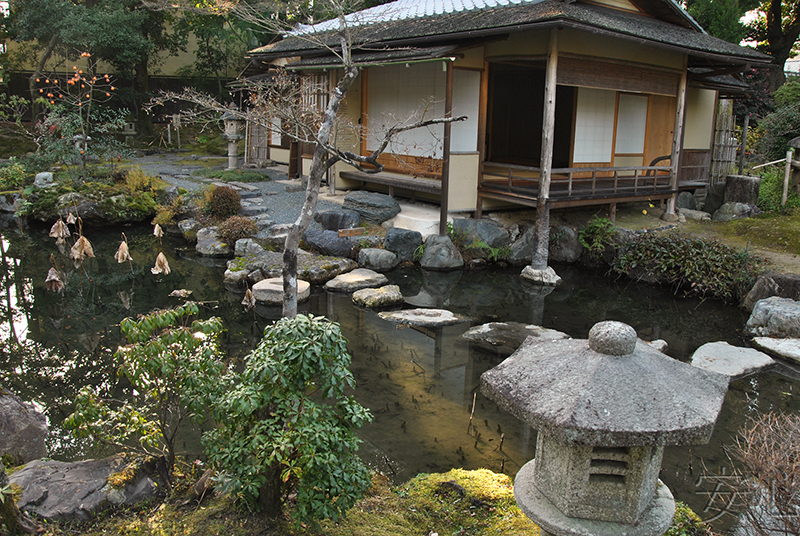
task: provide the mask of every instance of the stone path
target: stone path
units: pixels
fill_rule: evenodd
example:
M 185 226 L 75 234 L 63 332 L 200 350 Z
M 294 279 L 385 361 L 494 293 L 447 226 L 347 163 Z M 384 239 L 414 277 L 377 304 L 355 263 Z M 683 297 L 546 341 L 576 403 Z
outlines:
M 172 185 L 192 191 L 196 191 L 211 185 L 228 186 L 238 191 L 242 199 L 242 215 L 253 217 L 267 213 L 274 223 L 282 224 L 293 223 L 298 218 L 304 199 L 304 191 L 300 181 L 288 180 L 286 166 L 277 165 L 273 167 L 250 170 L 265 174 L 265 182 L 225 182 L 196 175 L 198 171 L 206 169 L 224 169 L 227 165 L 227 157 L 201 157 L 178 153 L 168 153 L 135 158 L 131 164 L 139 167 L 148 174 L 155 175 Z M 341 206 L 328 201 L 320 200 L 317 207 L 317 212 L 332 210 Z

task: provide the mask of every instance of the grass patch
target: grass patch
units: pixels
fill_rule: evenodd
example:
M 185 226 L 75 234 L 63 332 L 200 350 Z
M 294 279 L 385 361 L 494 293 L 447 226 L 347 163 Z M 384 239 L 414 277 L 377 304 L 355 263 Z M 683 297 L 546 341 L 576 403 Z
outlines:
M 241 169 L 231 170 L 200 169 L 194 172 L 193 175 L 209 178 L 213 178 L 225 182 L 233 181 L 238 182 L 262 182 L 272 180 L 269 175 L 252 170 Z
M 728 236 L 754 246 L 779 252 L 796 253 L 800 251 L 800 209 L 795 209 L 786 214 L 768 213 L 755 217 L 714 224 L 714 231 L 722 236 Z

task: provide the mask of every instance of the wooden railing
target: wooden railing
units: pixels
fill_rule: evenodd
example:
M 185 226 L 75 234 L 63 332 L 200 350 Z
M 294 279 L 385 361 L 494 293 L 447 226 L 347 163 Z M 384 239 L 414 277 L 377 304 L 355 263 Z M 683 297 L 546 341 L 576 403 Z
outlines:
M 558 168 L 551 170 L 550 197 L 554 200 L 559 198 L 576 199 L 597 199 L 672 193 L 671 183 L 672 175 L 670 166 L 627 166 L 622 167 L 588 168 Z M 482 190 L 537 197 L 539 184 L 539 168 L 511 164 L 483 163 L 481 170 L 480 186 Z

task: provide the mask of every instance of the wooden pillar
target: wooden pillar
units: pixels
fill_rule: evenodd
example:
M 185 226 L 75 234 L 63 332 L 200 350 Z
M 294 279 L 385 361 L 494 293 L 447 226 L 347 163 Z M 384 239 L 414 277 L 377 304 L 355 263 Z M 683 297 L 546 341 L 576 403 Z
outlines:
M 441 186 L 440 209 L 439 236 L 445 236 L 447 232 L 447 223 L 449 199 L 449 177 L 450 163 L 451 121 L 444 124 L 442 167 Z M 446 68 L 445 118 L 452 118 L 453 90 L 453 68 L 452 61 L 446 60 L 445 64 Z
M 684 60 L 684 64 L 683 69 L 679 83 L 677 98 L 677 106 L 671 157 L 671 171 L 672 175 L 670 187 L 673 190 L 677 190 L 683 139 L 683 133 L 685 121 L 688 67 L 688 55 Z M 669 214 L 675 214 L 677 192 L 667 202 L 667 208 L 666 212 Z
M 535 239 L 535 248 L 531 264 L 532 269 L 543 270 L 547 268 L 549 243 L 549 195 L 553 155 L 556 97 L 558 52 L 558 29 L 551 29 L 546 71 L 543 121 L 542 130 L 542 143 L 540 165 L 539 192 L 538 191 Z

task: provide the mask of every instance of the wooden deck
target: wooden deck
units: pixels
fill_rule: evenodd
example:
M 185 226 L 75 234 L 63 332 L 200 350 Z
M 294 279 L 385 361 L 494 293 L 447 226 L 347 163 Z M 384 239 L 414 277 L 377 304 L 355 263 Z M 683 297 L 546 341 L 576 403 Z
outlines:
M 667 200 L 682 189 L 697 188 L 706 185 L 693 183 L 679 184 L 677 189 L 673 188 L 671 168 L 664 166 L 639 166 L 633 167 L 598 168 L 560 168 L 552 170 L 549 201 L 550 208 L 561 208 L 626 202 Z M 538 202 L 539 186 L 539 168 L 507 164 L 483 163 L 482 176 L 478 189 L 478 204 L 476 217 L 480 217 L 483 199 L 493 199 L 535 208 Z

